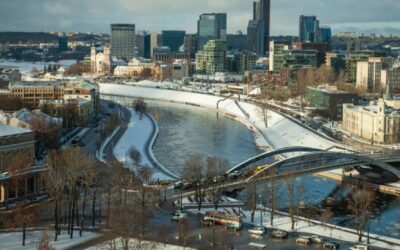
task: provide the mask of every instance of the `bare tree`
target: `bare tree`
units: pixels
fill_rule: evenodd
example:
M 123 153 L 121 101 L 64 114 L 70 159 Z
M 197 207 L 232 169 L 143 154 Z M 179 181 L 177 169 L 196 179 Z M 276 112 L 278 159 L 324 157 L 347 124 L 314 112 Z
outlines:
M 311 219 L 317 215 L 318 213 L 318 209 L 315 205 L 312 205 L 308 206 L 308 213 L 307 213 L 308 215 L 309 225 L 311 225 Z
M 206 176 L 204 168 L 204 161 L 202 156 L 197 154 L 196 154 L 189 156 L 189 157 L 185 162 L 184 174 L 183 175 L 185 180 L 189 182 L 194 185 L 195 189 L 195 199 L 198 205 L 198 209 L 200 212 L 202 205 L 207 193 L 206 188 L 203 181 L 204 180 Z
M 147 108 L 147 104 L 145 103 L 143 99 L 137 99 L 136 101 L 135 99 L 134 105 L 133 103 L 134 108 L 137 113 L 139 112 L 140 114 L 140 121 L 142 118 L 144 113 L 146 113 Z
M 294 228 L 296 221 L 296 211 L 297 211 L 295 203 L 295 199 L 296 179 L 293 173 L 291 172 L 287 172 L 287 174 L 285 178 L 285 182 L 288 194 L 288 210 L 289 216 L 291 220 L 291 230 L 294 230 Z
M 49 238 L 46 233 L 44 233 L 40 240 L 40 241 L 37 248 L 39 250 L 56 250 L 50 245 Z
M 227 169 L 228 165 L 228 163 L 226 160 L 222 160 L 216 157 L 209 157 L 211 158 L 207 158 L 206 179 L 207 181 L 212 182 L 211 186 L 208 190 L 208 195 L 212 201 L 214 205 L 214 209 L 217 210 L 222 197 L 222 194 L 223 188 L 219 182 L 218 181 L 218 177 L 222 176 L 223 172 Z
M 324 231 L 326 228 L 326 226 L 330 219 L 332 218 L 333 214 L 333 213 L 330 208 L 328 208 L 322 211 L 324 212 L 321 213 L 321 217 L 324 224 Z
M 25 246 L 26 236 L 26 228 L 30 226 L 34 226 L 37 221 L 38 217 L 38 211 L 36 205 L 31 205 L 21 204 L 16 207 L 13 211 L 11 215 L 6 221 L 6 226 L 10 228 L 21 227 L 22 227 L 22 246 Z
M 277 193 L 277 184 L 275 176 L 276 172 L 277 171 L 273 170 L 270 172 L 269 185 L 269 189 L 267 186 L 266 194 L 267 192 L 268 201 L 270 208 L 270 225 L 273 226 L 274 221 L 274 217 L 277 206 L 276 191 Z
M 371 206 L 374 199 L 374 194 L 367 186 L 366 182 L 361 182 L 357 180 L 357 181 L 350 198 L 350 208 L 354 213 L 355 225 L 357 233 L 359 237 L 359 241 L 361 242 L 364 235 L 366 226 L 369 222 L 371 217 Z
M 48 159 L 48 171 L 46 172 L 45 179 L 46 186 L 50 196 L 54 201 L 54 229 L 55 231 L 54 236 L 54 240 L 57 241 L 57 238 L 60 233 L 60 229 L 59 225 L 61 214 L 60 216 L 61 204 L 63 198 L 66 179 L 65 177 L 66 175 L 65 168 L 63 168 L 63 162 L 60 155 L 61 151 L 53 150 L 49 152 Z
M 248 189 L 248 191 L 246 205 L 251 211 L 251 222 L 254 222 L 254 217 L 257 206 L 257 187 L 255 182 L 254 181 L 251 185 L 250 189 Z

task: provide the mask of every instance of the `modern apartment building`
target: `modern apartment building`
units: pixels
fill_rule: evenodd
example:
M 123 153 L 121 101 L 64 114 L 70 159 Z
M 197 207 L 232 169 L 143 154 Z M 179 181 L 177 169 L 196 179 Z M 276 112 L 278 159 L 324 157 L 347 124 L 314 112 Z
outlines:
M 196 53 L 196 72 L 199 74 L 214 74 L 218 72 L 225 72 L 226 50 L 226 42 L 223 40 L 210 40 L 204 47 L 204 51 L 199 51 L 201 52 Z

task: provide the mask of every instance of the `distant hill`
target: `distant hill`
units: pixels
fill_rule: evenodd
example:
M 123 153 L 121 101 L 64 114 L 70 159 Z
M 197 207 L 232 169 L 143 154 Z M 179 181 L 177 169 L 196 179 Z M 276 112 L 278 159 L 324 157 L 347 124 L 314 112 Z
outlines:
M 58 43 L 58 35 L 44 32 L 0 32 L 0 43 L 7 43 L 5 42 L 14 43 L 20 43 L 18 42 L 26 43 L 30 42 L 31 43 Z M 68 41 L 86 41 L 91 42 L 95 40 L 99 36 L 88 34 L 83 33 L 79 33 L 68 37 Z
M 21 41 L 23 43 L 28 43 L 26 42 L 35 43 L 45 43 L 54 42 L 58 41 L 58 36 L 53 34 L 42 32 L 0 32 L 0 43 L 7 43 L 5 42 L 13 43 L 17 43 Z

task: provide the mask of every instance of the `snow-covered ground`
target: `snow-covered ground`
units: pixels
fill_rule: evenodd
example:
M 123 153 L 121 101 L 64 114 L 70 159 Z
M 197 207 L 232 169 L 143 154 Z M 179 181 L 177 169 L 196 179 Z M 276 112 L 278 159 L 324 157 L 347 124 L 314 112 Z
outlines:
M 135 239 L 131 239 L 129 243 L 129 249 L 153 250 L 155 249 L 160 250 L 182 250 L 186 249 L 188 250 L 192 250 L 193 248 L 184 247 L 167 244 L 164 244 L 155 242 L 145 241 L 139 242 L 139 241 Z M 86 249 L 89 250 L 110 249 L 111 240 L 106 242 Z M 115 239 L 116 247 L 117 250 L 122 249 L 120 250 L 124 249 L 122 243 L 122 239 Z
M 314 235 L 318 235 L 326 239 L 330 238 L 351 243 L 358 244 L 358 236 L 355 230 L 329 224 L 325 226 L 320 222 L 312 220 L 309 223 L 308 219 L 299 217 L 302 219 L 296 222 L 294 232 Z M 370 247 L 377 247 L 387 249 L 400 249 L 400 239 L 396 239 L 378 235 L 370 234 Z M 274 219 L 274 224 L 273 228 L 291 232 L 291 218 L 285 213 L 279 212 L 279 214 L 275 214 Z M 242 208 L 240 212 L 244 219 L 244 223 L 259 226 L 261 221 L 261 210 L 256 211 L 253 224 L 251 221 L 251 212 Z M 262 212 L 262 225 L 270 229 L 270 212 L 266 210 Z M 230 208 L 222 208 L 218 209 L 229 214 L 238 214 L 240 207 L 234 206 Z M 199 212 L 204 215 L 208 211 L 214 211 L 214 208 L 204 208 Z M 185 210 L 194 213 L 198 213 L 196 208 Z M 189 207 L 195 207 L 197 203 L 192 203 Z M 364 243 L 366 243 L 366 237 L 364 237 Z M 394 243 L 393 245 L 386 242 Z
M 264 137 L 256 141 L 263 146 L 268 145 L 272 148 L 279 148 L 291 146 L 307 146 L 322 149 L 327 149 L 337 145 L 336 144 L 315 134 L 303 127 L 289 120 L 281 115 L 269 110 L 267 113 L 268 126 L 267 128 L 264 119 L 263 110 L 259 107 L 250 103 L 238 102 L 242 110 L 237 106 L 233 100 L 227 100 L 219 103 L 219 111 L 235 116 L 239 120 L 247 125 L 252 125 L 258 130 L 256 131 Z M 217 96 L 207 95 L 188 92 L 184 92 L 154 88 L 147 88 L 132 86 L 113 84 L 100 84 L 100 93 L 132 97 L 140 97 L 148 99 L 158 100 L 199 106 L 216 110 L 217 104 L 222 98 Z M 245 113 L 249 114 L 248 118 Z
M 135 172 L 139 169 L 136 169 L 129 156 L 129 153 L 134 149 L 138 150 L 141 154 L 141 159 L 140 166 L 146 166 L 151 167 L 153 171 L 152 180 L 169 180 L 176 176 L 159 163 L 157 161 L 151 151 L 152 142 L 154 142 L 154 133 L 157 132 L 153 126 L 151 118 L 145 115 L 140 120 L 140 114 L 130 109 L 131 114 L 131 118 L 127 129 L 124 134 L 120 139 L 115 147 L 113 152 L 116 159 L 120 162 L 124 163 L 126 167 L 128 167 Z
M 56 62 L 27 62 L 23 61 L 7 60 L 1 60 L 0 62 L 0 66 L 17 69 L 19 69 L 20 72 L 24 74 L 29 73 L 31 72 L 33 68 L 35 68 L 39 71 L 43 71 L 45 66 L 51 64 L 58 64 L 66 69 L 70 67 L 72 65 L 76 63 L 76 60 L 63 60 Z
M 119 125 L 112 133 L 112 134 L 108 136 L 104 142 L 102 143 L 100 147 L 96 153 L 96 158 L 100 161 L 104 163 L 105 163 L 104 156 L 104 152 L 105 148 L 118 132 L 120 129 Z
M 0 249 L 19 250 L 37 249 L 39 243 L 45 232 L 41 231 L 29 231 L 26 235 L 26 245 L 22 247 L 22 232 L 0 233 Z M 68 234 L 64 232 L 59 236 L 57 241 L 54 243 L 54 236 L 53 232 L 46 233 L 49 240 L 50 245 L 55 249 L 59 250 L 64 249 L 70 249 L 70 248 L 83 243 L 87 241 L 95 238 L 100 235 L 90 232 L 84 232 L 81 238 L 75 232 L 74 239 L 70 239 Z

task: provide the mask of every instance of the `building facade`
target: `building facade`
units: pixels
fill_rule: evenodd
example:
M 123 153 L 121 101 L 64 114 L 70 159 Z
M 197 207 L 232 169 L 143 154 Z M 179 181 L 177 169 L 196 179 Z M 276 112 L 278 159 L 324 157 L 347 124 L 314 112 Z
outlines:
M 123 60 L 128 61 L 135 57 L 135 24 L 111 24 L 111 56 Z
M 382 88 L 385 92 L 387 96 L 387 98 L 392 98 L 392 97 L 400 95 L 400 68 L 390 68 L 388 69 L 382 70 L 381 75 L 382 73 L 381 78 Z
M 260 0 L 256 2 L 253 2 L 253 20 L 256 21 L 261 21 L 262 25 L 263 33 L 262 41 L 258 42 L 260 43 L 262 42 L 263 52 L 261 55 L 265 55 L 268 51 L 270 38 L 270 12 L 271 0 Z
M 197 50 L 203 50 L 206 43 L 211 40 L 222 40 L 226 41 L 227 33 L 227 13 L 205 13 L 200 15 L 198 22 L 197 31 L 197 37 L 198 41 Z
M 29 198 L 42 190 L 43 186 L 41 182 L 40 173 L 44 171 L 44 168 L 34 166 L 35 150 L 34 132 L 28 129 L 12 127 L 4 125 L 0 125 L 0 172 L 2 176 L 0 179 L 0 203 L 4 203 L 11 200 Z
M 196 72 L 199 74 L 214 74 L 218 72 L 225 72 L 226 50 L 226 42 L 223 40 L 210 40 L 204 47 L 204 51 L 199 51 L 201 52 L 196 53 Z
M 343 106 L 344 103 L 358 104 L 358 94 L 349 93 L 342 91 L 338 91 L 336 86 L 322 85 L 317 87 L 308 86 L 306 92 L 306 100 L 310 105 L 312 107 L 316 109 L 332 120 L 342 120 Z
M 170 48 L 171 52 L 178 52 L 180 51 L 180 47 L 184 44 L 184 40 L 186 33 L 185 31 L 173 30 L 165 30 L 163 31 L 162 32 L 162 42 L 163 46 L 166 46 Z
M 366 140 L 372 143 L 385 144 L 400 143 L 400 110 L 392 107 L 388 106 L 385 100 L 379 98 L 379 101 L 370 103 L 368 106 L 357 106 L 350 104 L 343 104 L 343 115 L 342 128 L 353 136 L 355 136 Z
M 259 20 L 250 20 L 248 24 L 247 31 L 247 47 L 248 51 L 254 52 L 258 55 L 264 55 L 265 53 L 265 47 L 266 47 L 264 39 L 264 25 L 263 21 Z
M 97 51 L 96 47 L 92 46 L 91 48 L 90 65 L 91 70 L 91 74 L 98 75 L 110 75 L 111 73 L 111 55 L 110 48 L 107 46 L 104 47 L 102 52 L 97 52 Z
M 386 70 L 393 67 L 394 59 L 390 57 L 371 57 L 367 59 L 369 60 L 364 62 L 362 61 L 357 62 L 357 70 L 356 87 L 362 91 L 370 93 L 377 93 L 385 89 L 385 79 L 382 79 L 382 74 L 383 70 Z
M 301 15 L 299 21 L 299 41 L 302 42 L 319 42 L 320 40 L 320 34 L 319 21 L 316 16 L 307 16 Z
M 386 52 L 380 51 L 370 51 L 366 50 L 368 51 L 354 51 L 345 55 L 345 68 L 346 78 L 347 82 L 356 84 L 357 79 L 357 63 L 360 62 L 366 62 L 371 57 L 386 57 Z

